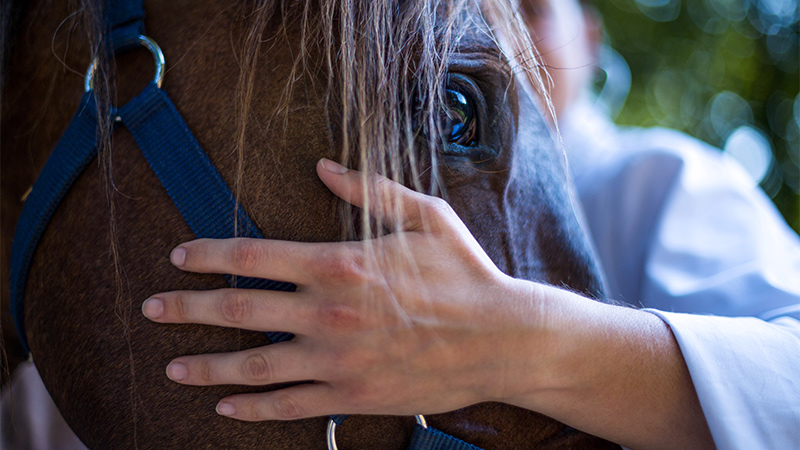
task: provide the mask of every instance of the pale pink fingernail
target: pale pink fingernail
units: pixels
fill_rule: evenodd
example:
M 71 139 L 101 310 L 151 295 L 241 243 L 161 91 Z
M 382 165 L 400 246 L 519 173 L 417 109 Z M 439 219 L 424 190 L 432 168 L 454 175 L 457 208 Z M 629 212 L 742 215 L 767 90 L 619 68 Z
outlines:
M 142 307 L 142 311 L 144 315 L 148 318 L 153 319 L 157 319 L 161 317 L 164 312 L 164 305 L 162 300 L 157 298 L 150 298 L 143 303 Z
M 171 252 L 170 259 L 172 264 L 178 267 L 182 267 L 185 262 L 186 256 L 186 252 L 185 248 L 177 247 Z
M 321 161 L 322 166 L 325 170 L 335 174 L 342 174 L 346 173 L 349 169 L 333 161 L 326 158 L 322 158 Z
M 168 365 L 166 370 L 168 378 L 174 381 L 180 381 L 184 380 L 187 376 L 187 370 L 185 365 L 181 363 L 177 362 L 173 362 Z
M 226 416 L 231 416 L 236 413 L 236 409 L 234 405 L 230 403 L 224 402 L 219 402 L 216 408 L 216 412 L 221 415 Z

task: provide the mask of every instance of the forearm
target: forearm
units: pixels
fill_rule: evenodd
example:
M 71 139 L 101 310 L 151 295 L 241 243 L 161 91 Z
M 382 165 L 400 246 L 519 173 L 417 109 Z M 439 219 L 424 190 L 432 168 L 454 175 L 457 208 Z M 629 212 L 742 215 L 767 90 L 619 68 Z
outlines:
M 567 292 L 544 286 L 532 286 L 523 282 L 514 288 L 518 294 L 535 298 L 544 333 L 539 329 L 527 344 L 520 343 L 517 352 L 522 354 L 523 347 L 539 349 L 533 377 L 517 376 L 508 379 L 534 381 L 507 390 L 509 396 L 505 402 L 538 411 L 584 431 L 603 437 L 631 448 L 713 448 L 713 442 L 690 377 L 677 343 L 668 326 L 659 318 L 646 312 L 598 303 Z

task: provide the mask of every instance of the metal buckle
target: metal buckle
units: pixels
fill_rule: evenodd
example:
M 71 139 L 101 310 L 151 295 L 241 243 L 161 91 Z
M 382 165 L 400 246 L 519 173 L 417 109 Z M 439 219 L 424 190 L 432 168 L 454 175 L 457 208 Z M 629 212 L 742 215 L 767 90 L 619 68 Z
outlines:
M 154 81 L 159 88 L 161 87 L 163 81 L 164 75 L 165 58 L 161 49 L 153 39 L 144 35 L 140 35 L 138 38 L 140 44 L 149 50 L 153 56 L 155 61 L 155 70 Z M 97 58 L 95 58 L 87 70 L 85 80 L 85 91 L 88 92 L 92 90 L 93 86 L 93 77 L 97 67 Z
M 333 419 L 329 419 L 328 423 L 327 432 L 327 444 L 329 450 L 338 450 L 336 442 L 335 434 L 336 424 Z M 428 428 L 426 421 L 423 415 L 416 415 L 415 417 L 416 423 L 420 425 L 424 429 Z

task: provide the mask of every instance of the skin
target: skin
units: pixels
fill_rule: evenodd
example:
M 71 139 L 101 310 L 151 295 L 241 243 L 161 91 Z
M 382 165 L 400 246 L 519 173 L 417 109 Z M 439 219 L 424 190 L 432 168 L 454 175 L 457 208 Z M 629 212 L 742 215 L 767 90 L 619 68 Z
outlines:
M 486 401 L 504 402 L 546 414 L 572 426 L 632 448 L 713 448 L 713 443 L 679 349 L 668 327 L 659 318 L 646 312 L 598 303 L 559 289 L 509 277 L 497 269 L 448 205 L 439 199 L 422 195 L 378 176 L 372 176 L 366 187 L 401 204 L 399 217 L 391 209 L 382 212 L 404 231 L 373 241 L 382 258 L 370 265 L 364 258 L 363 243 L 303 243 L 263 240 L 198 240 L 182 244 L 172 251 L 170 261 L 181 270 L 202 273 L 228 273 L 293 281 L 299 286 L 296 293 L 230 290 L 168 292 L 154 295 L 143 303 L 143 314 L 159 323 L 198 323 L 263 331 L 279 329 L 297 334 L 295 341 L 230 353 L 187 356 L 174 359 L 166 369 L 169 379 L 187 385 L 257 385 L 306 380 L 315 382 L 266 393 L 236 395 L 223 398 L 216 407 L 219 414 L 243 421 L 288 420 L 331 414 L 431 414 Z M 317 165 L 318 176 L 333 193 L 355 206 L 363 205 L 362 175 L 323 158 Z M 413 258 L 403 260 L 404 242 L 408 243 Z
M 591 79 L 595 64 L 599 56 L 599 50 L 603 35 L 602 25 L 596 12 L 582 7 L 576 0 L 526 0 L 521 3 L 521 8 L 538 51 L 542 58 L 552 81 L 552 87 L 549 93 L 558 117 L 568 112 L 569 106 L 580 97 Z

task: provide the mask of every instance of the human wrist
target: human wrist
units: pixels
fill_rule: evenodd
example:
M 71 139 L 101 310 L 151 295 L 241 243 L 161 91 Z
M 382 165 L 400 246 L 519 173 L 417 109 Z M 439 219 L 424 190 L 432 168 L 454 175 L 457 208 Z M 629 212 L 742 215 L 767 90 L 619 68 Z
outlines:
M 545 413 L 552 413 L 559 409 L 554 407 L 562 398 L 578 397 L 582 391 L 597 391 L 614 371 L 608 372 L 608 360 L 615 354 L 616 344 L 608 341 L 619 341 L 614 325 L 615 321 L 630 322 L 630 315 L 642 313 L 632 309 L 607 305 L 552 286 L 520 280 L 513 280 L 514 296 L 509 300 L 523 304 L 526 311 L 521 311 L 508 321 L 516 330 L 505 347 L 505 356 L 511 363 L 506 378 L 514 381 L 506 384 L 501 401 Z
M 488 326 L 502 324 L 503 331 L 495 334 L 495 353 L 489 353 L 493 372 L 486 385 L 491 397 L 485 401 L 498 401 L 538 412 L 578 429 L 632 448 L 685 448 L 692 445 L 713 445 L 685 364 L 669 327 L 658 317 L 645 311 L 601 303 L 555 287 L 518 280 L 506 280 L 504 296 L 495 313 L 486 317 Z M 498 365 L 504 358 L 506 364 Z
M 503 362 L 500 376 L 496 375 L 487 380 L 485 392 L 490 393 L 487 400 L 517 405 L 531 409 L 531 402 L 543 391 L 552 387 L 551 379 L 556 378 L 553 368 L 558 357 L 563 314 L 560 310 L 559 299 L 555 288 L 529 281 L 506 277 L 501 282 L 503 292 L 502 303 L 494 309 L 494 314 L 502 314 L 496 321 L 503 326 L 492 359 Z

